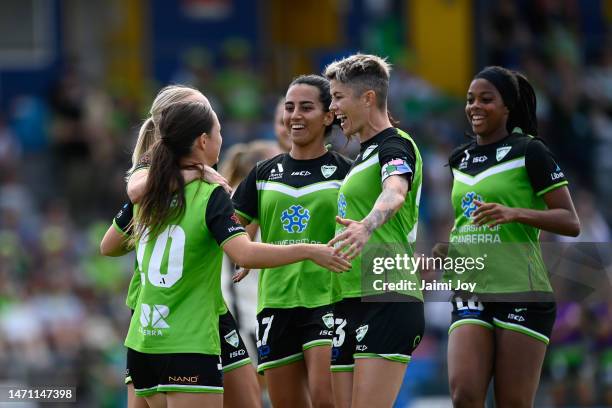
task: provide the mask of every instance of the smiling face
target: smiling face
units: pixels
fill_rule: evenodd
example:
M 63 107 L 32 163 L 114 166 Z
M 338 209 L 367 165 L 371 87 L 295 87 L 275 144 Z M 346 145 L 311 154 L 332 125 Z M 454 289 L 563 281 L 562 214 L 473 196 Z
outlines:
M 285 99 L 283 121 L 293 144 L 299 146 L 309 146 L 316 143 L 324 144 L 325 128 L 333 122 L 333 114 L 330 112 L 326 112 L 320 98 L 320 92 L 317 87 L 305 84 L 297 84 L 290 87 L 287 92 Z
M 506 125 L 509 115 L 509 111 L 504 103 L 500 93 L 495 86 L 485 79 L 479 78 L 472 81 L 468 91 L 465 111 L 474 133 L 480 137 L 501 136 L 507 134 Z
M 360 132 L 366 124 L 368 112 L 367 108 L 366 101 L 363 95 L 357 95 L 354 89 L 348 85 L 333 79 L 330 82 L 330 88 L 332 96 L 332 102 L 329 108 L 339 120 L 345 136 L 351 136 Z

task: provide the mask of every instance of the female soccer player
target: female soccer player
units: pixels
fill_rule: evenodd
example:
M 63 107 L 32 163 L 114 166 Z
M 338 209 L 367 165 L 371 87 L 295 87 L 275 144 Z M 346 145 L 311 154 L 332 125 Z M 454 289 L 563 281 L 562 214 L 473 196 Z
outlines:
M 150 407 L 222 406 L 222 378 L 219 361 L 220 348 L 218 311 L 223 301 L 220 288 L 221 253 L 226 252 L 237 264 L 252 268 L 279 266 L 308 259 L 331 271 L 342 271 L 348 267 L 348 262 L 333 254 L 333 250 L 323 245 L 299 244 L 278 246 L 251 242 L 238 221 L 227 193 L 217 185 L 198 180 L 185 184 L 180 170 L 184 167 L 199 165 L 212 166 L 217 163 L 221 142 L 220 125 L 216 115 L 209 104 L 200 102 L 179 102 L 163 110 L 159 126 L 161 138 L 152 148 L 150 169 L 143 198 L 135 212 L 134 235 L 139 269 L 143 282 L 125 343 L 128 348 L 128 365 L 137 395 L 145 396 Z
M 580 228 L 564 174 L 543 142 L 530 135 L 537 135 L 536 102 L 534 91 L 524 75 L 499 67 L 488 67 L 475 76 L 469 87 L 465 111 L 476 139 L 455 150 L 449 160 L 453 175 L 452 202 L 456 219 L 450 238 L 449 257 L 461 256 L 465 251 L 471 254 L 489 252 L 484 270 L 458 275 L 450 269 L 445 272 L 446 279 L 477 282 L 475 294 L 456 293 L 449 332 L 448 359 L 449 380 L 453 403 L 458 407 L 483 406 L 489 382 L 494 378 L 495 401 L 499 407 L 533 407 L 543 361 L 555 317 L 555 304 L 538 243 L 539 231 L 544 230 L 563 235 L 577 236 Z
M 237 326 L 236 322 L 224 303 L 222 304 L 219 317 L 219 337 L 223 339 L 221 343 L 221 366 L 223 373 L 224 397 L 223 404 L 224 408 L 256 408 L 261 406 L 260 390 L 246 345 Z M 108 256 L 121 256 L 132 250 L 129 244 L 131 234 L 133 211 L 132 203 L 126 203 L 113 220 L 113 224 L 106 233 L 101 244 L 101 254 Z M 126 302 L 133 314 L 141 285 L 141 277 L 136 263 L 135 272 L 129 286 Z M 145 398 L 136 396 L 128 366 L 125 381 L 128 387 L 128 408 L 147 408 L 148 405 Z M 184 174 L 184 170 L 180 171 Z
M 324 138 L 331 130 L 334 118 L 328 108 L 331 100 L 328 81 L 321 76 L 308 75 L 296 78 L 288 87 L 284 105 L 284 124 L 291 139 L 291 151 L 257 164 L 237 189 L 234 198 L 237 213 L 245 225 L 255 219 L 259 221 L 262 241 L 285 245 L 295 242 L 327 243 L 333 236 L 334 230 L 333 218 L 335 213 L 338 188 L 350 165 L 350 161 L 336 153 L 327 151 Z M 333 290 L 334 276 L 324 269 L 308 261 L 279 268 L 260 270 L 258 294 L 258 331 L 259 371 L 264 373 L 273 406 L 310 407 L 333 407 L 333 400 L 329 368 L 333 328 L 332 304 L 336 299 Z
M 127 193 L 132 203 L 138 203 L 142 196 L 147 179 L 149 161 L 147 153 L 152 145 L 159 137 L 159 129 L 158 124 L 160 119 L 161 111 L 170 104 L 181 101 L 196 101 L 205 99 L 201 92 L 193 88 L 182 85 L 170 85 L 161 89 L 154 100 L 150 111 L 150 115 L 141 126 L 135 147 L 132 156 L 132 166 L 127 173 Z M 220 184 L 226 191 L 231 192 L 228 182 L 213 169 L 204 165 L 202 174 L 205 180 Z M 188 181 L 200 176 L 192 171 L 183 172 L 188 177 Z
M 228 391 L 224 400 L 224 407 L 259 407 L 261 403 L 256 376 L 236 324 L 231 314 L 228 311 L 220 316 L 220 334 L 225 340 L 222 344 L 222 364 L 224 375 L 224 387 Z M 146 153 L 159 137 L 159 123 L 163 109 L 176 102 L 185 101 L 200 101 L 208 103 L 207 99 L 196 89 L 181 85 L 169 85 L 159 91 L 151 106 L 150 115 L 143 123 L 140 129 L 132 157 L 132 167 L 128 172 L 128 191 L 134 200 L 138 200 L 142 197 L 150 160 Z M 128 228 L 132 220 L 132 202 L 124 205 L 113 221 L 113 225 L 109 228 L 101 243 L 101 254 L 109 256 L 120 256 L 132 250 L 125 246 L 130 234 Z M 146 400 L 135 395 L 131 377 L 127 369 L 125 380 L 128 388 L 128 408 L 147 408 Z M 130 283 L 126 303 L 133 312 L 139 291 L 141 280 L 139 274 L 135 272 Z M 223 185 L 229 190 L 227 181 L 211 168 L 205 165 L 203 175 L 206 181 Z M 201 169 L 181 169 L 186 184 L 202 176 Z
M 391 407 L 399 391 L 410 356 L 421 340 L 424 328 L 424 314 L 418 274 L 408 274 L 402 277 L 417 287 L 413 290 L 408 289 L 394 295 L 396 302 L 389 302 L 386 295 L 367 287 L 371 281 L 367 265 L 368 261 L 360 254 L 365 244 L 380 248 L 386 243 L 401 247 L 404 252 L 396 255 L 412 255 L 417 228 L 418 208 L 422 177 L 420 153 L 412 138 L 406 133 L 392 126 L 387 111 L 387 98 L 390 66 L 378 56 L 357 54 L 327 66 L 324 74 L 331 81 L 332 101 L 330 108 L 339 119 L 345 136 L 358 135 L 361 145 L 360 152 L 339 191 L 336 236 L 330 243 L 352 260 L 352 270 L 339 276 L 342 300 L 334 307 L 335 332 L 332 362 L 333 384 L 336 407 Z

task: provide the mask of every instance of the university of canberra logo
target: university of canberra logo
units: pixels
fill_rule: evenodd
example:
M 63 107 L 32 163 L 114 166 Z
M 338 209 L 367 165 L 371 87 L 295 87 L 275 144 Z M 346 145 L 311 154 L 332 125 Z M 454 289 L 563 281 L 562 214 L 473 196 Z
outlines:
M 461 205 L 463 212 L 464 216 L 468 219 L 472 217 L 473 212 L 477 209 L 477 207 L 474 202 L 474 200 L 483 201 L 482 197 L 474 192 L 467 192 L 462 199 Z
M 281 215 L 281 221 L 283 225 L 284 230 L 290 233 L 300 233 L 304 231 L 308 225 L 308 222 L 310 218 L 310 214 L 309 210 L 305 208 L 300 205 L 291 205 L 288 209 L 284 210 Z

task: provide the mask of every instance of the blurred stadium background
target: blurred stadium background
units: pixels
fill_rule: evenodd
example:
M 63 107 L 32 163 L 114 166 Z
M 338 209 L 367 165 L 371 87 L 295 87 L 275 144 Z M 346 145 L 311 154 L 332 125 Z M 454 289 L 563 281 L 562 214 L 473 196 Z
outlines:
M 498 64 L 523 70 L 537 89 L 541 136 L 548 142 L 572 181 L 570 187 L 584 227 L 579 242 L 609 242 L 612 209 L 612 0 L 528 0 L 506 1 L 466 0 L 327 0 L 292 2 L 281 0 L 1 0 L 0 5 L 0 383 L 75 385 L 78 389 L 78 407 L 123 407 L 124 338 L 130 313 L 123 303 L 134 258 L 109 259 L 98 256 L 98 243 L 115 212 L 126 198 L 124 180 L 137 130 L 158 88 L 170 83 L 193 84 L 210 98 L 223 123 L 224 151 L 234 144 L 259 139 L 274 140 L 273 115 L 276 103 L 295 74 L 320 72 L 327 63 L 359 50 L 389 57 L 394 66 L 390 92 L 390 111 L 415 138 L 424 156 L 425 172 L 419 238 L 425 241 L 446 240 L 452 221 L 449 199 L 450 174 L 444 166 L 449 151 L 465 139 L 464 96 L 472 75 L 487 64 Z M 560 302 L 556 329 L 538 395 L 537 406 L 565 406 L 612 405 L 612 302 L 609 291 L 606 300 Z M 427 312 L 428 333 L 411 363 L 397 406 L 449 406 L 444 350 L 449 317 L 447 304 L 429 302 Z M 336 136 L 333 142 L 348 155 L 355 151 Z

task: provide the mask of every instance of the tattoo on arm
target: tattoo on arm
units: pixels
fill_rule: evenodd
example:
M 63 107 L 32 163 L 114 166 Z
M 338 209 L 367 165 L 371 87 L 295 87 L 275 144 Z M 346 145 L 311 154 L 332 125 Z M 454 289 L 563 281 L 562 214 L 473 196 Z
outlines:
M 375 230 L 387 222 L 401 207 L 404 203 L 408 188 L 408 184 L 407 180 L 399 176 L 395 182 L 385 183 L 383 187 L 383 190 L 376 201 L 371 211 L 362 222 L 370 234 Z

